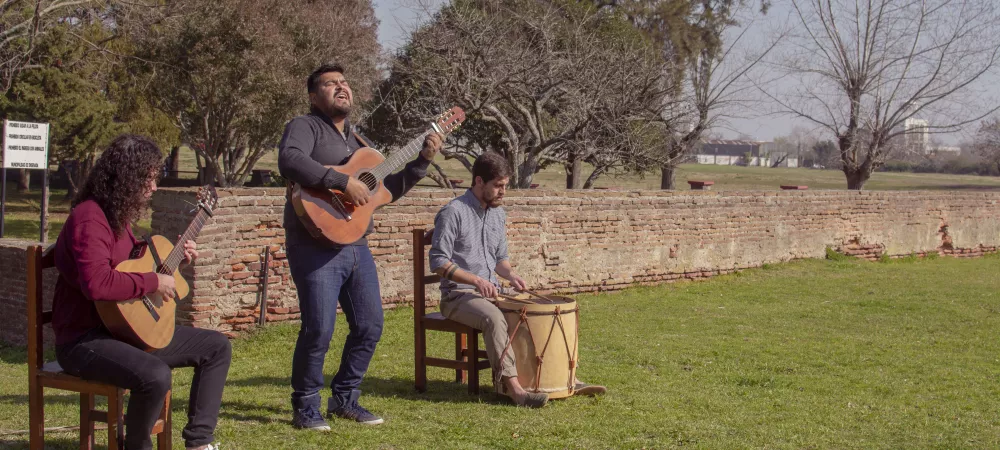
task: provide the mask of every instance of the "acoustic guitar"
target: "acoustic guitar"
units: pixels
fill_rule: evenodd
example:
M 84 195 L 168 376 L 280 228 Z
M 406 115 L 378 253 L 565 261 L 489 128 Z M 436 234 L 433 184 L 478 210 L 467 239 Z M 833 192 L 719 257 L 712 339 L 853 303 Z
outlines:
M 355 242 L 364 236 L 375 210 L 393 200 L 391 194 L 383 185 L 384 178 L 412 159 L 421 150 L 424 138 L 432 132 L 447 135 L 456 129 L 465 119 L 464 111 L 458 107 L 454 107 L 436 118 L 431 124 L 431 128 L 408 143 L 400 150 L 394 153 L 387 159 L 379 151 L 366 147 L 360 148 L 351 155 L 346 164 L 328 167 L 341 173 L 349 175 L 364 183 L 369 190 L 369 201 L 364 205 L 356 205 L 350 202 L 345 194 L 338 190 L 314 189 L 292 183 L 290 195 L 295 212 L 305 227 L 314 238 L 334 244 L 345 245 Z
M 136 347 L 149 351 L 166 347 L 174 335 L 176 302 L 190 294 L 190 287 L 177 269 L 184 258 L 184 250 L 183 245 L 174 246 L 167 238 L 158 235 L 146 238 L 147 248 L 141 257 L 124 261 L 116 266 L 116 270 L 122 272 L 172 274 L 175 280 L 176 298 L 165 301 L 159 294 L 151 293 L 139 298 L 121 302 L 95 302 L 100 318 L 113 336 Z M 177 242 L 182 243 L 196 238 L 204 225 L 211 216 L 218 199 L 214 186 L 205 186 L 198 191 L 197 214 Z

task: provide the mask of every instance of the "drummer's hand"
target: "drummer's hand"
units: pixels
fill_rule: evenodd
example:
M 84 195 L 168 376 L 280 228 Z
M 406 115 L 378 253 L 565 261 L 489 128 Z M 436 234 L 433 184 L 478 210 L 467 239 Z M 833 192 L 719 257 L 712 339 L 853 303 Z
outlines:
M 482 297 L 487 298 L 493 298 L 497 296 L 498 292 L 496 286 L 491 282 L 480 277 L 475 280 L 475 285 L 478 291 Z
M 524 292 L 527 287 L 526 282 L 522 278 L 515 274 L 510 274 L 512 275 L 508 279 L 513 287 L 519 291 Z

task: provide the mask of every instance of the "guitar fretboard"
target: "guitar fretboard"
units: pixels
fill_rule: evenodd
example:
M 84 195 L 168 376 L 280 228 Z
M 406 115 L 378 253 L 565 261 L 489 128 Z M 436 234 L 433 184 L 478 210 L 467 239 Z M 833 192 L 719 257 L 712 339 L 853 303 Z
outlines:
M 386 176 L 396 171 L 400 167 L 412 159 L 414 155 L 422 149 L 424 139 L 434 130 L 427 130 L 406 144 L 403 148 L 396 152 L 380 164 L 373 169 L 371 173 L 376 176 L 379 181 L 383 180 Z
M 172 275 L 184 258 L 184 243 L 197 237 L 206 222 L 210 216 L 203 208 L 199 208 L 199 212 L 178 240 L 173 249 L 163 263 L 157 273 Z

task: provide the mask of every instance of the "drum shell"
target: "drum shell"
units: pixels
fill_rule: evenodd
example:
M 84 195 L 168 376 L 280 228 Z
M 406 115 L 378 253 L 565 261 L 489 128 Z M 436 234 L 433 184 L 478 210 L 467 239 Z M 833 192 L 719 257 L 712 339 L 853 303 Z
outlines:
M 575 300 L 567 297 L 548 296 L 562 303 L 537 303 L 529 304 L 511 300 L 500 300 L 497 305 L 503 313 L 507 323 L 510 348 L 514 353 L 519 382 L 524 389 L 530 392 L 543 392 L 548 394 L 550 399 L 567 397 L 573 394 L 576 365 L 578 358 L 578 306 Z

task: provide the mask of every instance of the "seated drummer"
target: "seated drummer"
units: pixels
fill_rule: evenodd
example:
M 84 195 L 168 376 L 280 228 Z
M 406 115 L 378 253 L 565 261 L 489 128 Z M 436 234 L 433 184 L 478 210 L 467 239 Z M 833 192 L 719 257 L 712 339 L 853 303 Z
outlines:
M 499 276 L 507 280 L 518 290 L 526 289 L 525 281 L 514 272 L 508 258 L 505 223 L 507 215 L 501 205 L 511 171 L 507 161 L 497 153 L 485 152 L 474 162 L 472 187 L 461 196 L 452 200 L 437 213 L 429 257 L 431 270 L 442 276 L 440 311 L 448 319 L 482 330 L 498 393 L 509 395 L 517 405 L 536 408 L 544 406 L 548 399 L 548 394 L 526 392 L 518 381 L 513 351 L 501 356 L 508 340 L 507 324 L 501 311 L 490 301 L 498 295 Z M 606 387 L 581 383 L 577 379 L 575 389 L 576 394 L 591 395 L 604 394 Z

